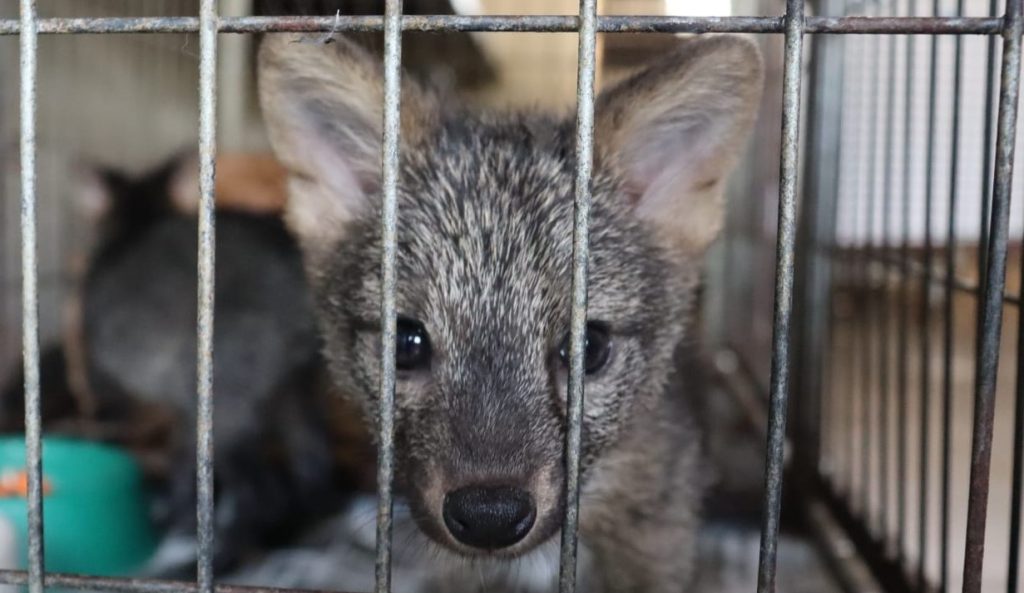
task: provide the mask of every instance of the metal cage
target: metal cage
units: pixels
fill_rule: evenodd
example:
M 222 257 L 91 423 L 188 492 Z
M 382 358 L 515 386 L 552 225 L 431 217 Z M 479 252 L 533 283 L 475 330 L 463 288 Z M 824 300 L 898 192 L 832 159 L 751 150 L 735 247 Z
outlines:
M 47 586 L 146 593 L 261 591 L 257 588 L 216 585 L 212 565 L 212 352 L 214 253 L 214 172 L 218 33 L 384 31 L 385 94 L 383 166 L 382 352 L 376 592 L 390 592 L 394 394 L 396 176 L 398 171 L 401 47 L 403 31 L 510 31 L 578 33 L 576 168 L 565 517 L 562 533 L 560 591 L 575 591 L 588 241 L 592 157 L 596 36 L 598 32 L 737 32 L 783 35 L 784 49 L 777 226 L 772 237 L 754 224 L 730 224 L 724 256 L 728 267 L 736 241 L 763 240 L 774 244 L 774 293 L 766 419 L 767 450 L 757 591 L 774 592 L 783 484 L 807 499 L 811 514 L 826 508 L 888 591 L 924 591 L 949 589 L 950 441 L 954 294 L 968 294 L 978 303 L 968 508 L 964 533 L 963 592 L 981 592 L 997 381 L 1004 306 L 1018 307 L 1022 296 L 1006 295 L 1010 210 L 1024 18 L 1024 0 L 1006 0 L 1004 13 L 965 18 L 961 0 L 956 15 L 940 16 L 940 2 L 825 2 L 815 6 L 823 16 L 806 15 L 804 0 L 787 0 L 783 16 L 714 17 L 598 16 L 596 0 L 581 0 L 578 16 L 402 16 L 402 0 L 388 0 L 383 17 L 220 17 L 216 0 L 201 0 L 198 16 L 159 17 L 37 18 L 36 0 L 20 0 L 20 19 L 0 20 L 0 35 L 20 36 L 21 254 L 29 530 L 28 571 L 0 571 L 0 583 L 26 585 L 30 593 L 42 593 Z M 201 180 L 198 336 L 198 577 L 196 582 L 132 580 L 44 572 L 42 470 L 39 371 L 36 163 L 37 47 L 38 35 L 198 32 Z M 961 39 L 968 35 L 987 36 L 989 65 L 1001 44 L 1001 72 L 987 74 L 986 129 L 977 281 L 967 282 L 956 275 L 954 208 L 947 209 L 946 258 L 935 257 L 938 190 L 934 189 L 939 35 L 955 39 L 954 103 L 961 95 Z M 1007 591 L 1017 591 L 1024 445 L 1024 365 L 1018 348 Z M 910 168 L 914 133 L 925 139 L 924 228 L 919 258 L 910 236 L 910 176 L 894 177 L 897 167 Z M 920 352 L 918 453 L 909 460 L 908 371 L 910 352 Z M 897 112 L 897 48 L 891 43 L 881 50 L 876 35 L 904 35 L 903 74 L 907 80 L 927 68 L 927 95 L 918 84 L 902 83 L 903 114 Z M 851 110 L 871 123 L 869 132 L 851 138 L 845 109 L 853 92 L 862 92 L 869 105 Z M 953 108 L 949 203 L 957 203 L 958 108 Z M 930 485 L 937 483 L 933 465 L 940 468 L 941 533 L 929 529 Z M 914 97 L 927 99 L 925 129 L 907 123 L 897 143 L 896 118 L 913 119 Z M 857 47 L 872 64 L 858 76 L 843 64 Z M 844 240 L 843 211 L 868 212 Z M 902 228 L 876 227 L 882 211 L 902 214 Z M 736 349 L 747 376 L 765 359 Z M 864 171 L 854 170 L 849 151 L 872 155 Z M 941 451 L 935 456 L 933 416 L 942 419 Z M 940 561 L 934 576 L 927 567 L 937 537 Z M 934 382 L 932 356 L 942 352 L 941 378 Z M 918 480 L 916 512 L 904 486 Z M 919 338 L 911 342 L 908 325 L 919 321 Z M 941 347 L 929 328 L 940 318 Z M 940 316 L 932 315 L 931 302 L 944 304 Z M 917 513 L 917 533 L 910 534 L 909 519 Z M 853 352 L 862 372 L 841 354 Z M 914 293 L 925 303 L 911 308 Z M 809 125 L 801 143 L 800 121 Z M 794 446 L 786 463 L 787 437 Z M 929 47 L 924 65 L 917 53 Z

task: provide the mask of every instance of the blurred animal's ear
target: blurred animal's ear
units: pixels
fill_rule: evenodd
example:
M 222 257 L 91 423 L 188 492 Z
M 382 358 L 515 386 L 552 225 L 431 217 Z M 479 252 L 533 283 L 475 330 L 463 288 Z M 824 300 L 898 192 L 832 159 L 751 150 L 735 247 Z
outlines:
M 166 172 L 167 194 L 170 204 L 176 211 L 187 214 L 193 214 L 198 212 L 201 195 L 199 181 L 199 159 L 196 151 L 187 151 L 182 153 L 169 162 Z
M 717 235 L 724 221 L 724 183 L 739 157 L 754 122 L 762 90 L 762 58 L 754 43 L 738 35 L 690 39 L 643 71 L 601 94 L 596 105 L 596 149 L 598 166 L 609 167 L 625 181 L 626 193 L 638 217 L 652 224 L 663 241 L 688 252 L 700 254 Z
M 325 250 L 340 238 L 350 222 L 375 208 L 381 182 L 381 169 L 384 87 L 381 62 L 343 36 L 329 44 L 319 43 L 294 35 L 266 35 L 259 53 L 259 77 L 260 99 L 272 146 L 288 173 L 289 201 L 286 218 L 307 252 Z M 404 144 L 414 144 L 424 136 L 436 111 L 436 100 L 403 75 L 402 96 L 402 136 Z
M 279 162 L 269 154 L 226 153 L 216 156 L 215 203 L 217 209 L 272 215 L 281 215 L 286 204 L 285 171 Z M 199 159 L 195 151 L 180 156 L 176 166 L 169 172 L 168 193 L 172 207 L 180 213 L 194 214 L 198 212 L 201 199 Z
M 75 209 L 88 221 L 93 223 L 98 222 L 110 216 L 119 205 L 121 193 L 129 181 L 121 172 L 83 160 L 79 160 L 72 164 L 72 174 L 75 181 L 73 200 Z
M 195 150 L 184 150 L 161 162 L 158 166 L 139 175 L 131 175 L 121 170 L 80 159 L 71 166 L 76 181 L 75 201 L 78 211 L 92 222 L 111 222 L 118 220 L 128 223 L 139 223 L 173 213 L 191 214 L 197 211 L 199 201 L 198 162 Z
M 253 154 L 229 153 L 217 156 L 215 192 L 218 208 L 264 214 L 279 215 L 283 213 L 287 201 L 286 172 L 282 165 L 270 154 Z

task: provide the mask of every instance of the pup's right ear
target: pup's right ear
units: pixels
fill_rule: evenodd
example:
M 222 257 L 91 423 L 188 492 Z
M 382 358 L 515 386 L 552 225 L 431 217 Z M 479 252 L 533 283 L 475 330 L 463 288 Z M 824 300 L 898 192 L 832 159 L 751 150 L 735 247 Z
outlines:
M 601 93 L 595 108 L 596 128 L 595 148 L 603 164 L 624 180 L 624 194 L 638 219 L 650 224 L 667 247 L 693 255 L 701 255 L 725 223 L 725 180 L 735 165 L 752 130 L 762 91 L 763 68 L 760 52 L 754 43 L 743 37 L 726 35 L 688 39 L 634 76 Z
M 259 79 L 260 99 L 272 146 L 288 172 L 289 203 L 287 209 L 287 221 L 307 250 L 317 251 L 330 247 L 343 235 L 348 223 L 375 207 L 380 188 L 383 120 L 383 65 L 354 43 L 342 37 L 329 44 L 318 43 L 296 35 L 266 35 L 259 53 Z M 403 144 L 415 143 L 424 133 L 435 110 L 435 100 L 403 76 L 402 101 L 402 128 Z

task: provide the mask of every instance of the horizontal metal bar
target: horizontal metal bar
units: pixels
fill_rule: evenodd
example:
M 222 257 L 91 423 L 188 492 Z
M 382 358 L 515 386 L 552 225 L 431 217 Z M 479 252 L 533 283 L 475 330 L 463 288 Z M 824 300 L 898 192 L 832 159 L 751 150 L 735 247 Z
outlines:
M 823 17 L 806 17 L 802 32 L 812 34 L 912 34 L 997 35 L 1003 32 L 1004 24 L 1000 17 Z M 609 33 L 646 32 L 681 33 L 784 33 L 784 17 L 601 16 L 597 22 L 597 31 Z M 577 32 L 579 25 L 576 15 L 527 16 L 404 15 L 401 21 L 402 31 L 451 32 Z M 219 17 L 217 31 L 224 33 L 311 32 L 383 32 L 383 16 L 312 17 Z M 195 17 L 97 17 L 93 18 L 48 18 L 37 21 L 39 34 L 134 33 L 195 33 L 199 31 L 199 19 Z M 0 19 L 0 35 L 13 35 L 21 32 L 18 19 Z
M 907 274 L 918 277 L 927 277 L 930 285 L 940 289 L 946 286 L 946 275 L 933 270 L 931 274 L 927 274 L 927 269 L 921 262 L 907 261 Z M 962 278 L 954 277 L 952 283 L 953 291 L 978 297 L 981 295 L 981 287 Z M 856 253 L 860 257 L 867 257 L 866 261 L 898 272 L 902 271 L 902 263 L 899 258 L 895 257 L 888 258 L 878 255 L 868 257 Z M 854 256 L 854 252 L 847 251 L 841 248 L 833 248 L 828 250 L 834 260 L 840 260 Z M 1018 306 L 1022 303 L 1019 295 L 1006 292 L 1003 300 L 1004 304 Z
M 48 588 L 58 587 L 66 589 L 73 589 L 93 591 L 104 591 L 122 593 L 199 593 L 199 587 L 195 581 L 176 581 L 149 579 L 100 577 L 87 575 L 47 572 L 43 583 Z M 217 584 L 214 589 L 215 593 L 341 593 L 334 591 L 322 591 L 306 589 L 294 589 Z M 13 585 L 25 585 L 28 581 L 28 574 L 21 570 L 0 570 L 0 584 Z

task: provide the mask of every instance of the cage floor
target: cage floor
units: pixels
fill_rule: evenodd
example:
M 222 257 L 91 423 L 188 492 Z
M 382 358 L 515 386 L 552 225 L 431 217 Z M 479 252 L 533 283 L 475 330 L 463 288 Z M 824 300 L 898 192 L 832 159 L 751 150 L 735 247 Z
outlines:
M 760 537 L 759 529 L 709 523 L 702 532 L 698 580 L 693 590 L 709 593 L 748 593 L 756 590 Z M 840 593 L 841 589 L 825 566 L 813 542 L 802 536 L 784 534 L 780 539 L 777 578 L 777 590 L 789 593 Z

